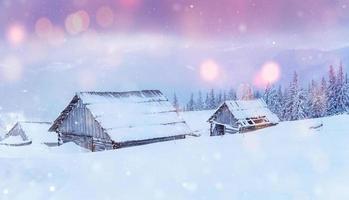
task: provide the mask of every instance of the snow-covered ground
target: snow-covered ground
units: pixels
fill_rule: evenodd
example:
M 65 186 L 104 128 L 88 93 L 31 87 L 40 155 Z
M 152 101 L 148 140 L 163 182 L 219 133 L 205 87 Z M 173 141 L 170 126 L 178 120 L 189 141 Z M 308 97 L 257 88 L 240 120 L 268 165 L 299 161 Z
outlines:
M 201 132 L 203 137 L 195 137 L 184 140 L 166 142 L 105 152 L 89 153 L 73 144 L 69 143 L 59 147 L 50 148 L 38 145 L 22 147 L 14 147 L 0 146 L 0 200 L 29 199 L 151 199 L 191 199 L 295 199 L 349 199 L 349 150 L 348 146 L 349 136 L 349 115 L 343 115 L 320 119 L 291 122 L 283 122 L 276 126 L 244 134 L 228 135 L 220 137 L 207 137 L 208 125 L 206 121 L 211 111 L 203 111 L 182 114 L 192 129 Z M 318 129 L 308 129 L 317 126 L 323 122 L 323 126 Z

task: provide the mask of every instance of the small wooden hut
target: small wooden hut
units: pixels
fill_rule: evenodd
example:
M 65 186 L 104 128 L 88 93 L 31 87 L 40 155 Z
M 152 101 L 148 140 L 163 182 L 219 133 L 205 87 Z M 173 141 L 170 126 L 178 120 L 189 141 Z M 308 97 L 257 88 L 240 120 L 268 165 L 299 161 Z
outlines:
M 258 129 L 278 124 L 279 120 L 277 116 L 268 109 L 266 103 L 261 99 L 254 100 L 225 101 L 221 104 L 208 121 L 210 124 L 210 135 L 212 136 L 228 134 L 240 133 Z
M 11 130 L 5 135 L 3 140 L 1 142 L 2 145 L 15 146 L 21 146 L 33 144 L 44 144 L 48 146 L 57 146 L 58 144 L 58 139 L 56 134 L 49 133 L 48 130 L 50 128 L 51 124 L 50 122 L 33 122 L 23 121 L 21 122 L 17 122 Z
M 141 91 L 119 92 L 80 92 L 75 95 L 69 104 L 63 111 L 55 121 L 49 130 L 58 134 L 60 143 L 73 142 L 81 146 L 94 151 L 106 150 L 165 141 L 185 138 L 191 131 L 184 120 L 180 118 L 176 110 L 164 95 L 159 90 L 143 90 Z

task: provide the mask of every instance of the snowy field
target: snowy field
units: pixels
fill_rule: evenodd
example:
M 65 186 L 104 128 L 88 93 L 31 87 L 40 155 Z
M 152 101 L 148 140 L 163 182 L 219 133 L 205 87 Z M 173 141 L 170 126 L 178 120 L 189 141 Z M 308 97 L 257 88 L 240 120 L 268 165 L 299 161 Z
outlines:
M 29 199 L 103 199 L 172 199 L 176 200 L 181 199 L 195 200 L 200 199 L 284 199 L 349 199 L 349 149 L 348 145 L 349 137 L 349 115 L 343 115 L 314 120 L 281 123 L 277 126 L 245 134 L 228 135 L 221 137 L 207 137 L 209 125 L 205 122 L 211 112 L 201 111 L 182 114 L 192 129 L 201 133 L 202 137 L 195 137 L 183 140 L 160 143 L 105 152 L 89 153 L 73 144 L 66 144 L 60 147 L 50 148 L 42 146 L 12 147 L 0 146 L 0 200 Z M 316 130 L 308 128 L 323 123 L 323 127 Z

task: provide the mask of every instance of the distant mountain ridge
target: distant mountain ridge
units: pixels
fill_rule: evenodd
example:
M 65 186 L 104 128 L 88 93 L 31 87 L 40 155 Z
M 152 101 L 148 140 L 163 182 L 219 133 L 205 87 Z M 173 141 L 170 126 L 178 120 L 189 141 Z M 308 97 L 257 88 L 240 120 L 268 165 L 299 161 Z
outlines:
M 339 65 L 341 61 L 345 70 L 348 71 L 349 67 L 349 47 L 336 50 L 326 51 L 311 49 L 306 49 L 296 50 L 298 49 L 290 50 L 286 50 L 282 51 L 275 56 L 274 60 L 279 63 L 282 67 L 284 75 L 288 75 L 289 77 L 283 77 L 281 81 L 282 82 L 290 79 L 290 75 L 293 71 L 297 71 L 300 75 L 302 80 L 319 79 L 323 76 L 327 76 L 327 72 L 330 65 L 333 65 L 336 69 Z

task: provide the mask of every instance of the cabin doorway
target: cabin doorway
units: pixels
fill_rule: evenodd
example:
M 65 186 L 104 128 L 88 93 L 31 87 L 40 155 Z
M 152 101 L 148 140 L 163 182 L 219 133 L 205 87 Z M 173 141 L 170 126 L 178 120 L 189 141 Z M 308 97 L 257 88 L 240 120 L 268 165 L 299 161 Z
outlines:
M 215 124 L 212 126 L 214 126 L 212 131 L 211 132 L 211 136 L 215 136 L 224 135 L 224 131 L 225 129 L 224 125 L 219 124 Z

